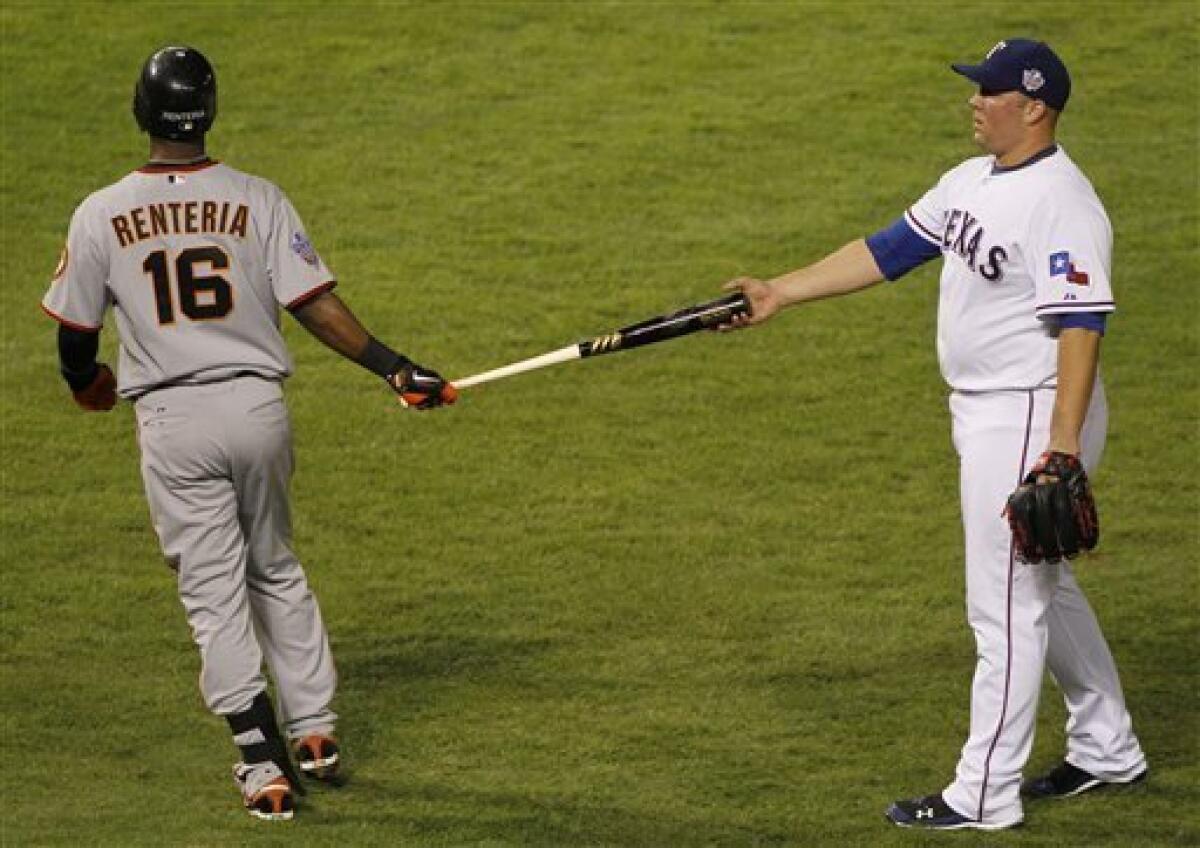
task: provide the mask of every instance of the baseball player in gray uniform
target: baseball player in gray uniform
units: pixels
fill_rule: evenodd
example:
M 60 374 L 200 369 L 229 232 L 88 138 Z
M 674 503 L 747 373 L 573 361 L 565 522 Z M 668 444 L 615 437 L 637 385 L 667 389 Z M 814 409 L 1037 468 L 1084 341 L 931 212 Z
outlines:
M 975 140 L 986 153 L 952 169 L 890 226 L 864 239 L 856 239 L 820 261 L 767 282 L 745 278 L 728 284 L 750 295 L 754 316 L 739 323 L 761 323 L 792 304 L 851 293 L 900 276 L 928 261 L 942 257 L 937 342 L 939 365 L 949 386 L 954 444 L 959 454 L 968 616 L 979 657 L 972 686 L 970 730 L 953 779 L 941 792 L 895 801 L 885 816 L 896 825 L 940 830 L 1008 828 L 1023 822 L 1022 798 L 1065 798 L 1102 787 L 1138 782 L 1147 775 L 1147 761 L 1133 731 L 1113 657 L 1066 559 L 1095 543 L 1097 530 L 1084 468 L 1094 472 L 1104 445 L 1107 409 L 1098 369 L 1100 342 L 1114 304 L 1110 282 L 1111 228 L 1102 204 L 1084 175 L 1055 140 L 1056 124 L 1071 91 L 1067 68 L 1046 44 L 1024 38 L 999 42 L 978 65 L 952 66 L 979 87 L 970 99 Z M 1042 677 L 1048 667 L 1063 692 L 1068 712 L 1066 757 L 1046 773 L 1022 783 L 1022 773 L 1031 749 Z M 1007 508 L 1038 488 L 1043 502 L 1065 475 L 1076 483 L 1080 508 L 1062 509 L 1067 522 L 1038 524 L 1036 545 Z
M 207 58 L 189 47 L 166 47 L 147 59 L 136 85 L 133 110 L 140 128 L 151 136 L 149 163 L 82 201 L 71 220 L 66 247 L 42 307 L 59 322 L 58 343 L 62 374 L 82 409 L 111 410 L 119 395 L 135 405 L 142 475 L 156 533 L 171 568 L 202 660 L 200 686 L 207 708 L 227 719 L 242 758 L 233 771 L 248 811 L 269 821 L 293 818 L 294 792 L 304 792 L 290 757 L 311 778 L 334 780 L 341 756 L 335 736 L 335 670 L 321 613 L 291 545 L 288 487 L 293 468 L 290 424 L 280 385 L 294 367 L 280 332 L 280 305 L 330 348 L 378 374 L 410 408 L 427 409 L 456 400 L 452 385 L 371 337 L 332 290 L 336 280 L 314 249 L 293 206 L 275 185 L 208 159 L 204 141 L 216 115 L 216 78 Z M 118 378 L 97 359 L 99 331 L 109 309 L 115 317 L 121 344 Z M 264 659 L 275 682 L 281 725 L 266 690 Z

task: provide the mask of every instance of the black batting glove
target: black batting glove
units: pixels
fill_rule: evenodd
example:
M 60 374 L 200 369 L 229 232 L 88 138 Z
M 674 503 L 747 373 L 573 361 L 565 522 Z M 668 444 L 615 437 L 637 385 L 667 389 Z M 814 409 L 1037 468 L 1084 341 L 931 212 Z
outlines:
M 454 386 L 434 371 L 406 359 L 400 368 L 386 379 L 396 393 L 402 405 L 420 410 L 425 410 L 452 404 L 457 400 L 458 393 Z

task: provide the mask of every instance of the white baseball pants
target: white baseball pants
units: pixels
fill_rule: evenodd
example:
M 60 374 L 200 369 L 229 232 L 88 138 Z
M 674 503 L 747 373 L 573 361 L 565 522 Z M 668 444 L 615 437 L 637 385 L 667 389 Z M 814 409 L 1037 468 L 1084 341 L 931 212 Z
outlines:
M 1048 668 L 1064 695 L 1068 711 L 1066 760 L 1098 777 L 1115 781 L 1129 780 L 1146 766 L 1127 711 L 1115 665 L 1096 618 L 1067 563 L 1027 565 L 1015 560 L 1008 523 L 1001 513 L 1010 494 L 1047 445 L 1055 391 L 1047 390 L 951 394 L 954 443 L 960 457 L 961 506 L 965 534 L 967 615 L 975 636 L 978 658 L 972 687 L 969 737 L 962 750 L 955 781 L 944 791 L 944 800 L 961 815 L 998 824 L 1022 820 L 1019 787 L 1034 737 L 1037 707 L 1044 668 Z M 1108 409 L 1098 381 L 1082 433 L 1082 461 L 1089 474 L 1094 474 L 1104 446 Z M 1104 524 L 1103 491 L 1099 493 L 1102 532 Z
M 148 393 L 136 402 L 142 474 L 153 522 L 168 564 L 177 572 L 178 590 L 202 660 L 200 687 L 207 706 L 219 716 L 243 712 L 267 685 L 262 669 L 264 656 L 276 683 L 278 704 L 287 735 L 332 729 L 337 716 L 329 709 L 337 681 L 325 627 L 302 568 L 292 550 L 288 488 L 293 468 L 290 423 L 279 383 L 247 376 L 205 385 L 168 387 Z

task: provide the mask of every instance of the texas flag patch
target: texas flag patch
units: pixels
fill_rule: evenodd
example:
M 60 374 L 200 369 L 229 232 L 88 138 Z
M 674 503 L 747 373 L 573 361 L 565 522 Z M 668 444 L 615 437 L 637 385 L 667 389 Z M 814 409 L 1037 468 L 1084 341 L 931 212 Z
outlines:
M 1090 285 L 1088 274 L 1073 262 L 1068 251 L 1062 251 L 1050 255 L 1050 277 L 1065 276 L 1068 283 L 1084 286 Z

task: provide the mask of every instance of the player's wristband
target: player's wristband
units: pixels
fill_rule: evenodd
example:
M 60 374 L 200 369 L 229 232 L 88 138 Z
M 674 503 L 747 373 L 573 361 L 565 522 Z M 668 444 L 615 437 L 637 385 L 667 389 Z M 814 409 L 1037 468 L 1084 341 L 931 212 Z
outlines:
M 99 370 L 97 359 L 99 348 L 99 333 L 94 331 L 83 331 L 60 325 L 57 337 L 57 343 L 60 363 L 60 373 L 74 393 L 89 387 L 95 379 Z
M 95 380 L 99 371 L 99 362 L 92 361 L 84 370 L 71 370 L 64 365 L 60 365 L 60 372 L 70 388 L 72 392 L 79 392 L 90 386 Z
M 386 380 L 388 380 L 410 362 L 408 358 L 395 352 L 372 336 L 369 336 L 367 346 L 357 360 L 359 364 Z

